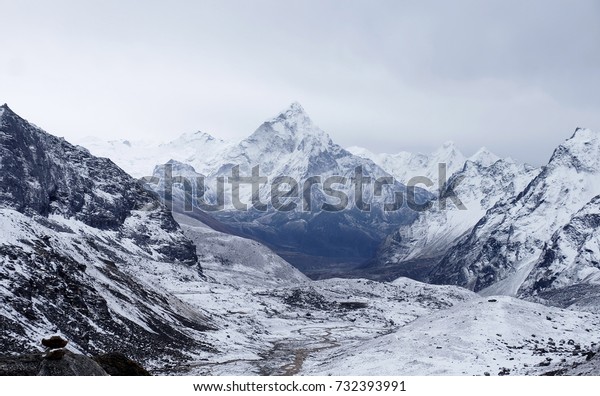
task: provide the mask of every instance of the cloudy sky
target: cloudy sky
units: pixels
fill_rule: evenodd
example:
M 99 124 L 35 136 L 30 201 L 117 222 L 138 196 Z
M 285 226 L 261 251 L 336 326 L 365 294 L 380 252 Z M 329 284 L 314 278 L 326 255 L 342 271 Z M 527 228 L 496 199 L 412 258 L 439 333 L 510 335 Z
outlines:
M 537 164 L 545 163 L 555 146 L 570 135 L 578 125 L 600 130 L 600 1 L 560 1 L 322 1 L 222 1 L 0 1 L 0 102 L 6 102 L 18 113 L 52 133 L 73 140 L 89 135 L 111 138 L 168 140 L 185 132 L 202 130 L 226 139 L 240 139 L 250 134 L 259 124 L 294 101 L 299 101 L 318 124 L 343 146 L 360 145 L 379 152 L 430 151 L 451 139 L 468 155 L 483 144 L 498 154 Z

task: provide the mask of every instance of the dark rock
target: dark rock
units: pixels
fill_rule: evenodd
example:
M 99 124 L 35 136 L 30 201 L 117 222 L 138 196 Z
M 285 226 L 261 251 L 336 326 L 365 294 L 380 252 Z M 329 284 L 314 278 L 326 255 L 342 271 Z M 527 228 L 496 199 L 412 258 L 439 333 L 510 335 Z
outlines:
M 46 347 L 51 349 L 64 348 L 68 343 L 68 341 L 59 336 L 53 336 L 45 340 L 44 338 L 42 341 L 42 345 Z
M 596 354 L 596 352 L 588 351 L 588 352 L 584 354 L 586 358 L 586 361 L 590 361 Z
M 36 354 L 27 354 L 19 356 L 0 356 L 0 376 L 35 376 L 40 370 L 42 359 L 42 354 L 38 353 Z
M 47 353 L 44 356 L 45 359 L 50 360 L 58 360 L 62 359 L 65 355 L 67 351 L 67 350 L 60 348 L 62 349 L 55 349 L 51 350 Z
M 502 367 L 498 374 L 499 376 L 503 376 L 510 375 L 510 369 L 506 368 L 507 367 Z
M 138 363 L 130 359 L 122 353 L 109 353 L 94 357 L 94 359 L 110 376 L 150 376 L 150 373 Z
M 67 351 L 63 358 L 58 360 L 43 360 L 39 371 L 36 375 L 40 376 L 108 376 L 107 372 L 97 363 L 92 359 L 83 355 L 77 355 Z
M 340 302 L 339 304 L 340 308 L 348 310 L 354 310 L 363 309 L 368 307 L 368 303 L 364 302 Z

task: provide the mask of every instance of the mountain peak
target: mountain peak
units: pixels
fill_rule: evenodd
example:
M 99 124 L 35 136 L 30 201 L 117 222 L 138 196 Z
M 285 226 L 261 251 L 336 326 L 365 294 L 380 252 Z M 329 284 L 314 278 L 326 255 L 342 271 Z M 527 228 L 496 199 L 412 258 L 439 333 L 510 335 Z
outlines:
M 298 102 L 294 102 L 272 119 L 265 123 L 271 126 L 272 130 L 279 134 L 283 133 L 285 135 L 291 134 L 292 135 L 315 134 L 322 134 L 324 133 L 315 125 L 302 106 Z
M 279 113 L 279 114 L 272 120 L 276 122 L 282 120 L 289 123 L 304 123 L 302 124 L 312 123 L 309 116 L 299 102 L 292 102 L 289 106 Z
M 285 112 L 289 111 L 297 113 L 304 113 L 305 111 L 301 104 L 299 102 L 295 101 L 294 100 L 288 107 Z
M 432 153 L 432 157 L 438 158 L 441 156 L 457 156 L 462 158 L 464 157 L 453 141 L 447 141 L 443 143 L 444 144 Z
M 242 142 L 243 145 L 256 143 L 257 142 L 270 148 L 263 148 L 269 152 L 276 149 L 288 152 L 300 150 L 304 152 L 309 150 L 322 151 L 332 143 L 331 139 L 325 132 L 315 125 L 298 102 L 294 102 L 273 118 L 265 122 L 249 137 Z M 278 145 L 277 148 L 273 145 Z
M 600 165 L 600 161 L 597 154 L 600 150 L 600 134 L 589 129 L 578 127 L 572 136 L 560 145 L 554 152 L 549 163 L 550 167 L 562 166 L 573 167 L 578 170 L 584 170 L 595 173 Z
M 2 117 L 5 113 L 10 114 L 8 113 L 13 113 L 11 109 L 10 109 L 6 103 L 5 103 L 1 106 L 0 107 L 0 117 Z
M 205 132 L 201 131 L 195 131 L 197 132 L 185 133 L 179 137 L 181 138 L 177 139 L 179 140 L 188 141 L 186 142 L 193 141 L 204 141 L 204 142 L 216 140 L 216 138 L 209 134 Z
M 598 134 L 591 130 L 587 128 L 577 127 L 569 140 L 583 140 L 588 141 L 586 140 L 594 139 L 598 137 Z
M 496 162 L 501 159 L 500 157 L 490 151 L 485 147 L 481 147 L 476 153 L 469 158 L 470 161 L 477 163 L 486 167 L 490 166 Z

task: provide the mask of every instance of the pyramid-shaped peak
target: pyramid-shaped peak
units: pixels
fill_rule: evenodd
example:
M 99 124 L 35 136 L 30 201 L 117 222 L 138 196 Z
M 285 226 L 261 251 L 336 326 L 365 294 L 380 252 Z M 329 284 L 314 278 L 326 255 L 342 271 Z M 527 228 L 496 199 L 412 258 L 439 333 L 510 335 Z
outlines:
M 279 113 L 275 120 L 284 120 L 291 121 L 289 120 L 302 121 L 310 121 L 310 119 L 303 107 L 299 102 L 292 102 L 289 106 Z

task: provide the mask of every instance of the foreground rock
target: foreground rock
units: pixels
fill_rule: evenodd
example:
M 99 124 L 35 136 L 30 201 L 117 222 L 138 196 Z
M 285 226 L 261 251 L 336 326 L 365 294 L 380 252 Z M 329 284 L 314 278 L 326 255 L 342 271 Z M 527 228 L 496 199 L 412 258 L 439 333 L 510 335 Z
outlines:
M 130 359 L 122 353 L 108 353 L 94 357 L 95 362 L 99 364 L 110 376 L 149 376 L 152 375 L 143 367 L 138 363 Z
M 68 351 L 67 350 L 63 357 L 59 359 L 44 359 L 41 364 L 40 371 L 36 374 L 39 376 L 108 376 L 108 373 L 97 363 L 92 359 L 83 355 L 74 354 Z
M 92 357 L 73 353 L 63 348 L 49 350 L 44 354 L 40 353 L 15 356 L 0 357 L 0 376 L 109 376 L 149 376 L 150 374 L 144 367 L 120 353 L 110 353 Z

